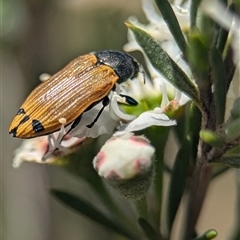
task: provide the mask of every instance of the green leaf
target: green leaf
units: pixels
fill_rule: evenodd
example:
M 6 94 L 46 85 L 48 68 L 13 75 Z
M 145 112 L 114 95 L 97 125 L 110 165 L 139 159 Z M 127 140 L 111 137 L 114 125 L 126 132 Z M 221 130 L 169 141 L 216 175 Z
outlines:
M 147 236 L 149 240 L 162 240 L 163 238 L 158 235 L 153 228 L 145 219 L 141 218 L 138 219 L 138 224 L 140 225 L 144 232 L 146 236 Z
M 218 148 L 222 148 L 221 149 L 224 147 L 224 143 L 221 140 L 217 135 L 216 133 L 210 130 L 206 129 L 205 130 L 201 130 L 200 133 L 200 137 L 203 141 L 207 143 L 211 146 Z
M 228 45 L 229 43 L 228 38 L 229 30 L 224 28 L 221 26 L 215 23 L 216 37 L 215 41 L 215 45 L 214 45 L 222 55 L 223 54 L 227 43 Z M 228 7 L 228 1 L 226 0 L 220 0 L 220 4 L 226 8 L 226 12 L 229 11 L 231 12 L 233 7 L 233 4 L 230 4 Z M 227 17 L 224 15 L 221 17 L 224 19 Z
M 216 48 L 220 51 L 218 52 L 223 53 L 227 40 L 229 31 L 225 30 L 224 28 L 220 28 L 219 31 L 219 33 L 217 41 Z
M 182 110 L 181 115 L 177 117 L 177 125 L 176 125 L 172 127 L 174 131 L 175 137 L 178 143 L 182 142 L 185 137 L 186 134 L 189 129 L 189 114 L 191 102 L 188 102 L 188 103 L 183 106 L 182 105 Z
M 226 166 L 236 168 L 240 168 L 240 156 L 231 156 L 227 157 L 223 157 L 213 162 L 218 163 L 220 163 L 225 165 Z
M 239 15 L 240 11 L 240 0 L 233 0 L 233 3 L 235 7 L 235 10 Z
M 237 145 L 226 152 L 223 156 L 218 159 L 215 159 L 211 162 L 215 163 L 219 163 L 229 167 L 240 168 L 240 146 L 238 145 Z
M 240 145 L 237 144 L 237 145 L 228 150 L 224 155 L 225 156 L 240 156 Z
M 153 127 L 144 131 L 144 135 L 149 139 L 151 139 L 151 143 L 154 147 L 156 151 L 155 153 L 156 157 L 154 168 L 156 179 L 154 179 L 153 184 L 154 198 L 152 199 L 153 203 L 153 204 L 148 205 L 149 214 L 153 220 L 154 226 L 155 229 L 159 228 L 161 219 L 160 219 L 162 207 L 163 189 L 163 177 L 164 165 L 163 161 L 164 157 L 165 150 L 164 152 L 165 147 L 168 137 L 170 129 L 171 128 L 161 127 Z
M 238 119 L 235 119 L 227 124 L 225 131 L 225 133 L 228 139 L 231 140 L 235 139 L 240 136 L 240 118 L 236 118 Z
M 210 240 L 215 238 L 218 234 L 216 230 L 212 229 L 205 232 L 205 233 L 201 235 L 194 239 L 195 240 Z
M 234 119 L 240 118 L 240 97 L 238 97 L 235 101 L 233 105 L 233 108 L 231 110 L 231 117 Z
M 226 54 L 224 58 L 224 63 L 226 76 L 227 82 L 226 87 L 227 85 L 226 90 L 228 91 L 234 78 L 234 76 L 237 70 L 237 66 L 234 62 L 234 54 L 235 54 L 231 46 L 230 45 L 227 49 Z
M 69 207 L 82 214 L 97 223 L 100 224 L 108 229 L 128 238 L 131 239 L 137 240 L 138 238 L 130 233 L 123 227 L 117 222 L 109 217 L 105 214 L 101 212 L 91 204 L 85 200 L 70 193 L 65 192 L 60 190 L 52 189 L 51 194 L 63 203 Z
M 212 19 L 208 16 L 206 15 L 201 11 L 199 11 L 199 13 L 197 17 L 198 21 L 197 20 L 198 26 L 198 30 L 200 35 L 201 35 L 205 42 L 205 45 L 209 47 L 208 48 L 214 43 L 216 36 L 216 25 Z
M 203 88 L 206 84 L 208 87 L 208 77 L 209 61 L 208 52 L 209 52 L 206 40 L 203 35 L 201 35 L 198 31 L 194 31 L 190 33 L 188 37 L 189 41 L 189 47 L 187 50 L 187 58 L 189 62 L 189 64 L 195 76 L 196 83 L 197 83 L 199 87 Z
M 167 225 L 168 233 L 170 234 L 175 217 L 185 188 L 187 177 L 187 173 L 189 168 L 190 148 L 190 144 L 189 139 L 185 138 L 177 154 L 172 172 L 170 182 L 168 197 L 167 216 L 168 217 L 167 221 Z
M 155 0 L 156 3 L 161 13 L 163 18 L 168 26 L 168 27 L 174 38 L 179 48 L 185 56 L 186 48 L 186 41 L 183 34 L 177 19 L 170 4 L 168 0 Z
M 198 10 L 201 0 L 191 0 L 190 11 L 190 27 L 192 31 L 195 28 L 196 24 L 196 22 Z
M 167 222 L 168 232 L 170 233 L 181 199 L 184 192 L 186 182 L 189 168 L 195 164 L 193 161 L 196 157 L 199 139 L 199 133 L 201 125 L 201 113 L 194 103 L 192 103 L 189 109 L 187 116 L 188 122 L 186 119 L 185 126 L 185 134 L 180 147 L 177 154 L 171 175 L 169 190 L 167 212 L 168 210 L 168 218 Z
M 201 128 L 202 120 L 202 115 L 200 111 L 196 106 L 194 103 L 192 103 L 190 109 L 189 122 L 189 126 L 188 133 L 187 137 L 190 143 L 190 153 L 191 158 L 194 162 L 191 164 L 195 165 L 195 160 L 197 155 L 199 139 L 199 133 Z
M 183 92 L 187 95 L 195 102 L 198 107 L 201 107 L 201 103 L 199 99 L 199 93 L 195 85 L 188 77 L 184 71 L 180 68 L 160 45 L 159 42 L 149 35 L 149 34 L 142 30 L 129 23 L 126 23 L 127 27 L 132 30 L 137 41 L 143 49 L 150 61 L 154 68 L 158 71 L 171 83 L 178 89 Z
M 218 124 L 219 124 L 223 123 L 224 119 L 226 103 L 227 83 L 225 69 L 222 58 L 221 54 L 217 49 L 213 47 L 210 51 L 210 61 L 214 86 L 214 101 L 216 109 L 216 113 Z

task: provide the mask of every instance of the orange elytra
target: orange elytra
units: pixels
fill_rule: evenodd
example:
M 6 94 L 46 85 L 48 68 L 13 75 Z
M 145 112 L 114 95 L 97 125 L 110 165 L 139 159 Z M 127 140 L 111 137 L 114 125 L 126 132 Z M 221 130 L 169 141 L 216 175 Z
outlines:
M 88 54 L 78 57 L 72 61 L 64 68 L 42 83 L 33 90 L 19 109 L 10 126 L 9 132 L 13 137 L 24 138 L 31 138 L 49 134 L 60 130 L 62 123 L 58 119 L 65 119 L 65 126 L 71 125 L 71 129 L 75 128 L 80 121 L 82 114 L 92 108 L 93 106 L 102 101 L 103 106 L 94 120 L 86 127 L 92 127 L 97 120 L 104 108 L 109 103 L 108 94 L 114 88 L 116 83 L 120 83 L 133 78 L 139 73 L 139 65 L 137 61 L 129 55 L 125 53 L 111 50 L 107 50 L 92 54 Z M 126 102 L 132 105 L 137 105 L 136 101 L 128 96 L 126 96 Z

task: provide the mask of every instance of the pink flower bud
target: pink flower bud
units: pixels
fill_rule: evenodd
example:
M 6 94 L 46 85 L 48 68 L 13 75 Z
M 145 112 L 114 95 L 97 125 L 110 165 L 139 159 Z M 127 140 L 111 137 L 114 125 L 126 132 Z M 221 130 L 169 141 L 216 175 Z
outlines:
M 126 133 L 126 134 L 118 136 L 113 137 L 109 140 L 108 140 L 94 159 L 93 164 L 99 175 L 113 187 L 119 191 L 120 193 L 129 198 L 138 199 L 144 197 L 151 184 L 153 171 L 153 162 L 155 150 L 150 144 L 146 138 L 142 136 L 135 136 L 131 133 Z

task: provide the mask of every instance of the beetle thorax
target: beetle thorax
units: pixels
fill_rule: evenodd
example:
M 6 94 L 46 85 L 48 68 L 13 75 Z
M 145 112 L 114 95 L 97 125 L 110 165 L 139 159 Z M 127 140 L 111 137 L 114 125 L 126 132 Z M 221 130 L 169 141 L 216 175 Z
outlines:
M 95 54 L 100 64 L 104 64 L 110 66 L 115 71 L 119 78 L 118 82 L 120 83 L 125 81 L 134 77 L 138 74 L 139 70 L 139 65 L 137 61 L 129 55 L 125 53 L 116 51 L 112 51 L 111 50 L 107 51 L 103 51 Z

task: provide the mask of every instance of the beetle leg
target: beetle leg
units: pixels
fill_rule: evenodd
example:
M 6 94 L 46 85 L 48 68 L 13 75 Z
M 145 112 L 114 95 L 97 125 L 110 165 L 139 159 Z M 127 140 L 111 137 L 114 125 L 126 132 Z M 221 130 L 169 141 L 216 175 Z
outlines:
M 57 137 L 54 136 L 54 133 L 48 135 L 48 147 L 45 153 L 42 158 L 42 161 L 45 161 L 50 155 L 59 151 L 60 150 L 64 150 L 62 149 L 66 148 L 61 145 L 61 142 L 65 135 L 65 129 L 66 119 L 64 118 L 62 118 L 58 120 L 62 125 L 60 129 L 59 133 Z
M 65 130 L 61 136 L 60 135 L 59 133 L 58 140 L 60 140 L 59 143 L 61 143 L 65 136 L 69 134 L 80 122 L 82 117 L 82 114 L 76 118 L 71 125 L 68 131 L 65 133 Z
M 82 114 L 76 118 L 72 124 L 70 128 L 64 136 L 68 134 L 78 125 L 81 120 L 82 116 Z
M 107 96 L 103 98 L 102 102 L 103 106 L 98 113 L 96 117 L 91 124 L 87 125 L 86 126 L 86 127 L 91 128 L 92 128 L 99 118 L 104 109 L 107 105 L 109 105 L 110 100 L 109 100 L 108 96 Z
M 51 155 L 54 151 L 58 151 L 58 147 L 57 149 L 55 142 L 56 144 L 56 140 L 54 136 L 52 135 L 54 134 L 49 134 L 48 137 L 48 146 L 46 151 L 42 157 L 42 159 L 40 160 L 45 161 L 50 155 L 51 157 Z

